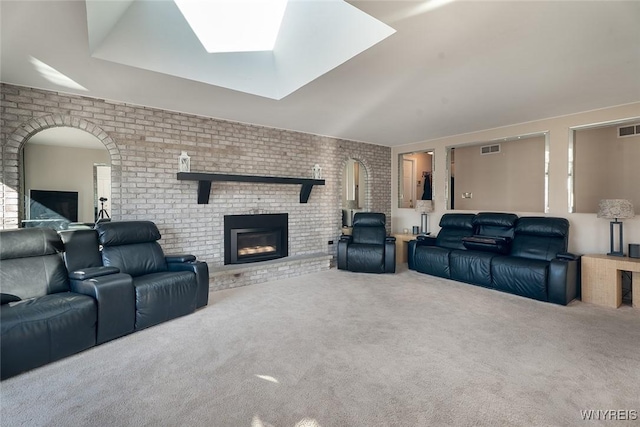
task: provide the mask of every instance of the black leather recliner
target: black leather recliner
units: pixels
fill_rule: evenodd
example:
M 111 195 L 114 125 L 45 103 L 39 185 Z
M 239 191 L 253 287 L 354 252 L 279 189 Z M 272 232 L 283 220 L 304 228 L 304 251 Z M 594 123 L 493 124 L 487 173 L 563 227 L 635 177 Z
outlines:
M 578 296 L 579 270 L 579 256 L 567 253 L 569 224 L 565 218 L 543 217 L 518 217 L 514 214 L 500 213 L 481 213 L 476 215 L 470 214 L 444 214 L 440 221 L 441 230 L 436 238 L 421 237 L 410 242 L 408 256 L 409 268 L 416 271 L 499 290 L 543 301 L 565 305 Z
M 462 238 L 473 236 L 473 222 L 474 214 L 444 214 L 441 219 L 439 225 L 441 228 L 436 238 L 428 236 L 422 237 L 417 245 L 412 241 L 409 245 L 408 267 L 419 272 L 446 278 L 451 278 L 449 263 L 449 255 L 452 250 L 458 249 L 465 250 Z M 416 250 L 419 245 L 420 249 Z
M 543 217 L 523 217 L 516 222 L 515 232 L 509 256 L 500 256 L 493 259 L 491 267 L 493 288 L 543 301 L 566 305 L 578 295 L 578 266 L 579 257 L 567 252 L 569 227 L 569 221 L 563 218 Z
M 148 221 L 119 221 L 96 224 L 99 242 L 102 246 L 101 256 L 103 265 L 117 267 L 122 272 L 132 276 L 135 296 L 135 329 L 139 330 L 190 313 L 207 304 L 209 289 L 208 267 L 206 263 L 197 261 L 194 255 L 181 255 L 165 256 L 158 242 L 161 236 L 155 224 Z
M 385 225 L 386 219 L 384 213 L 356 213 L 353 220 L 352 236 L 342 236 L 338 244 L 338 269 L 360 272 L 377 273 L 395 273 L 396 256 L 395 237 L 387 237 Z
M 109 294 L 130 284 L 130 277 L 112 268 L 95 268 L 85 280 L 79 280 L 74 284 L 70 283 L 67 272 L 60 253 L 63 249 L 63 244 L 59 236 L 52 228 L 28 228 L 0 231 L 0 283 L 2 295 L 2 303 L 0 307 L 0 377 L 4 379 L 68 356 L 96 345 L 97 336 L 104 336 L 111 324 L 118 324 L 120 317 L 128 315 L 122 307 L 112 307 Z

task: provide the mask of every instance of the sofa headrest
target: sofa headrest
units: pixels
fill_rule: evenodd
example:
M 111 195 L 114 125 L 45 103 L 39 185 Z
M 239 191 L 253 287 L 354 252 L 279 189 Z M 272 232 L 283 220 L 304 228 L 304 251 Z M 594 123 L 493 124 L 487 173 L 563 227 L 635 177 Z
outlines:
M 518 217 L 517 215 L 508 213 L 502 213 L 482 212 L 474 216 L 473 223 L 476 226 L 483 226 L 502 227 L 509 228 L 514 227 Z
M 441 218 L 439 225 L 442 228 L 448 228 L 473 229 L 473 220 L 476 214 L 444 214 Z
M 529 235 L 552 237 L 567 237 L 569 230 L 569 222 L 566 218 L 548 217 L 521 217 L 517 222 L 515 232 L 518 235 L 524 234 Z
M 385 227 L 386 217 L 383 213 L 359 212 L 355 214 L 353 222 L 353 227 Z
M 50 228 L 25 228 L 23 229 L 4 230 L 0 231 L 0 260 L 30 257 L 35 257 L 49 255 L 63 251 L 63 245 L 56 231 Z
M 160 239 L 161 235 L 158 229 L 154 223 L 150 221 L 118 221 L 116 222 L 105 222 L 96 224 L 96 229 L 98 233 L 100 243 L 104 246 L 114 246 L 140 243 L 153 242 Z

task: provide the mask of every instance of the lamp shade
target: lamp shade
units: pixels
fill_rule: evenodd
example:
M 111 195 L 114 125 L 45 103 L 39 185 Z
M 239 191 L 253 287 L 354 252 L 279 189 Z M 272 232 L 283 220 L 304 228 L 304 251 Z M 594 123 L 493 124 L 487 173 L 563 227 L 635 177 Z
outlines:
M 433 212 L 434 209 L 433 200 L 417 200 L 415 206 L 415 210 L 422 213 L 429 213 Z
M 357 200 L 346 200 L 345 209 L 353 210 L 358 208 L 356 201 Z
M 599 201 L 599 210 L 597 214 L 597 218 L 616 219 L 620 219 L 631 218 L 635 216 L 633 205 L 629 200 L 623 199 L 603 199 Z

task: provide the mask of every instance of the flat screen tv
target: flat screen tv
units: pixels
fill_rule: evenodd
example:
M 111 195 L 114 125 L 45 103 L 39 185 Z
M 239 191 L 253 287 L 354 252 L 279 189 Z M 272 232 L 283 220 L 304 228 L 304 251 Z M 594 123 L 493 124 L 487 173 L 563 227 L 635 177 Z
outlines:
M 30 192 L 30 220 L 45 219 L 65 219 L 71 222 L 78 222 L 78 192 L 72 191 L 32 190 Z

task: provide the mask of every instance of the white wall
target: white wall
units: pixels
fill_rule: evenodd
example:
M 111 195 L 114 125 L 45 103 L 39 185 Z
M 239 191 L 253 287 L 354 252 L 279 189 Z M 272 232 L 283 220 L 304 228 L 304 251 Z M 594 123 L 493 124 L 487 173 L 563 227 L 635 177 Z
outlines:
M 609 251 L 609 231 L 608 220 L 598 219 L 595 214 L 568 213 L 568 154 L 570 127 L 581 126 L 636 117 L 640 117 L 640 102 L 631 104 L 531 122 L 466 134 L 447 137 L 392 148 L 392 200 L 398 200 L 398 176 L 397 157 L 400 153 L 435 149 L 435 165 L 433 182 L 435 211 L 430 216 L 430 229 L 436 233 L 438 229 L 437 225 L 442 215 L 447 212 L 445 204 L 446 164 L 446 147 L 492 140 L 527 134 L 549 131 L 550 145 L 549 188 L 549 216 L 566 217 L 571 223 L 569 249 L 577 253 L 605 253 Z M 397 208 L 394 203 L 392 207 L 392 231 L 397 232 L 415 225 L 419 225 L 421 215 L 414 210 Z M 640 206 L 635 206 L 637 217 L 624 221 L 625 253 L 627 243 L 640 243 Z M 513 212 L 521 216 L 542 214 L 527 212 Z M 636 176 L 628 176 L 624 179 L 640 182 Z

